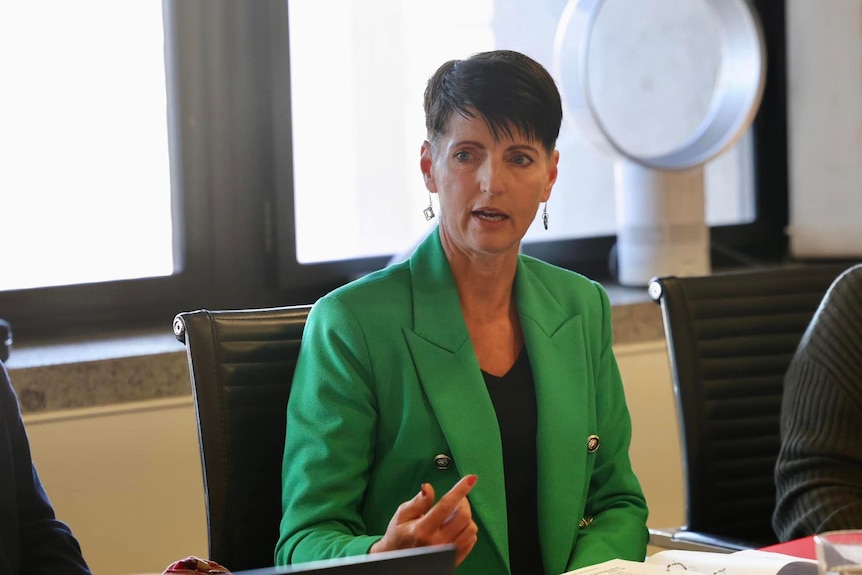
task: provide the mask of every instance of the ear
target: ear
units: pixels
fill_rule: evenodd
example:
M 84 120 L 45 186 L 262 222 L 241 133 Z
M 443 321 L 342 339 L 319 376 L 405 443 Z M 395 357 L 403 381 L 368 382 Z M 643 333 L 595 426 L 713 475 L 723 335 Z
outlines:
M 426 188 L 429 192 L 433 193 L 437 192 L 436 184 L 434 180 L 433 171 L 433 156 L 431 144 L 426 139 L 422 145 L 421 149 L 420 164 L 420 168 L 422 173 Z
M 550 197 L 552 189 L 556 181 L 558 174 L 559 151 L 555 149 L 551 157 L 548 173 L 548 181 L 544 192 L 542 196 L 541 202 L 547 202 Z

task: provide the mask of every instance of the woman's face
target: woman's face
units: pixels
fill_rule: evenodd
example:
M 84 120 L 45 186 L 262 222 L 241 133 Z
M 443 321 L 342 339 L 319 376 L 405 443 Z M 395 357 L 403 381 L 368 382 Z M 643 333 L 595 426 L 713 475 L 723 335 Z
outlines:
M 541 143 L 528 140 L 513 128 L 511 138 L 504 136 L 498 142 L 482 118 L 466 118 L 454 112 L 449 119 L 446 134 L 433 146 L 426 141 L 423 145 L 420 163 L 427 189 L 439 197 L 440 210 L 439 221 L 441 240 L 451 259 L 453 248 L 469 258 L 517 253 L 521 240 L 535 217 L 540 203 L 548 200 L 557 175 L 558 152 L 549 153 Z

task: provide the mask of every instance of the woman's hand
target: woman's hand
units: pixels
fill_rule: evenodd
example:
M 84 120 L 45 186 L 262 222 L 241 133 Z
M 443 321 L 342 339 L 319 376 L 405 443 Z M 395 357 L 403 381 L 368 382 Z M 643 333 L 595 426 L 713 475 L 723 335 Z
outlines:
M 466 475 L 456 485 L 435 504 L 435 496 L 433 488 L 430 484 L 423 484 L 419 493 L 412 499 L 401 504 L 393 516 L 382 539 L 371 547 L 370 553 L 417 547 L 453 543 L 456 548 L 456 567 L 464 560 L 476 543 L 478 529 L 473 519 L 470 505 L 467 496 L 477 481 L 477 475 Z

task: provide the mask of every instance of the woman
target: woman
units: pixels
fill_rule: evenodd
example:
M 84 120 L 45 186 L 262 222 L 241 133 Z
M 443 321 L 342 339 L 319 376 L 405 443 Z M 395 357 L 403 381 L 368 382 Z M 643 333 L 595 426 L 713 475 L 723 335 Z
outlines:
M 283 518 L 275 563 L 281 564 L 439 543 L 455 543 L 460 574 L 557 573 L 617 557 L 642 560 L 646 549 L 646 504 L 628 457 L 631 427 L 612 344 L 609 302 L 603 288 L 585 278 L 519 254 L 520 242 L 542 203 L 548 200 L 557 175 L 558 153 L 555 149 L 562 114 L 559 94 L 548 72 L 530 58 L 512 51 L 495 51 L 444 64 L 429 81 L 424 100 L 428 138 L 421 147 L 420 166 L 427 189 L 440 197 L 439 225 L 418 247 L 410 259 L 335 290 L 316 303 L 307 323 L 290 399 L 283 473 Z

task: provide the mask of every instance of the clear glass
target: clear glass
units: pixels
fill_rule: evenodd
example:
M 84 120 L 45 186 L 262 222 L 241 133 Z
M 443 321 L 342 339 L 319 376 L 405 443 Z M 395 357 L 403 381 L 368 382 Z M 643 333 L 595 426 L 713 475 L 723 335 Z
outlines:
M 419 171 L 419 149 L 425 135 L 422 96 L 428 78 L 446 59 L 463 58 L 477 51 L 502 48 L 523 51 L 553 71 L 553 45 L 558 21 L 566 3 L 558 0 L 440 0 L 430 11 L 425 3 L 396 0 L 291 0 L 289 4 L 292 122 L 297 259 L 302 264 L 408 252 L 435 221 L 426 222 L 422 212 L 430 201 Z M 704 0 L 607 0 L 591 43 L 590 64 L 599 114 L 625 145 L 649 154 L 677 144 L 699 124 L 707 110 L 720 61 L 720 37 Z M 560 154 L 559 177 L 548 205 L 550 229 L 545 231 L 538 216 L 528 231 L 524 241 L 549 241 L 615 234 L 614 158 L 593 147 L 572 123 L 565 120 L 557 144 Z M 710 225 L 746 223 L 754 220 L 753 139 L 748 135 L 705 167 L 706 218 Z
M 814 540 L 820 575 L 839 575 L 862 574 L 862 530 L 843 530 L 820 533 L 814 536 Z
M 3 88 L 0 92 L 0 217 L 2 229 L 0 291 L 170 275 L 174 269 L 162 3 L 153 1 L 121 2 L 114 0 L 46 0 L 35 2 L 0 0 L 0 67 L 3 71 Z

